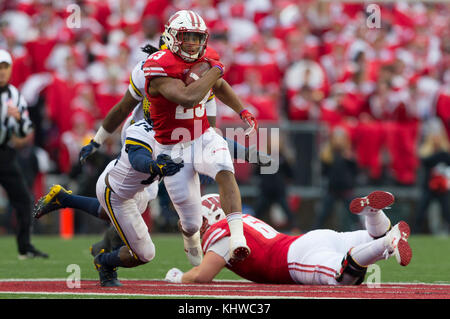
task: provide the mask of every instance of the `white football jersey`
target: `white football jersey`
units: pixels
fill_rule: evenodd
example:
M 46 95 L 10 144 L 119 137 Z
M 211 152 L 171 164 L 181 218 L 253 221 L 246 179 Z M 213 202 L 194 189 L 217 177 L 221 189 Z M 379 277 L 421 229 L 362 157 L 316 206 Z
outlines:
M 149 174 L 136 171 L 131 165 L 128 156 L 127 149 L 127 145 L 138 145 L 144 147 L 152 156 L 155 141 L 154 138 L 154 132 L 150 124 L 146 120 L 142 120 L 126 128 L 126 133 L 125 142 L 122 147 L 120 155 L 115 161 L 114 165 L 109 172 L 109 182 L 112 189 L 117 195 L 123 198 L 133 198 L 136 193 L 144 190 L 150 183 L 154 181 Z

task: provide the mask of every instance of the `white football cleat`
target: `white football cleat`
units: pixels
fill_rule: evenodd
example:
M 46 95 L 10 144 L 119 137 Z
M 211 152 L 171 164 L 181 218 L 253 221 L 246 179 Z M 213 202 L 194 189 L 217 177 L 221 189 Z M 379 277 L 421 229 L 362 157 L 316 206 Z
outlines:
M 387 233 L 385 238 L 387 246 L 387 252 L 389 256 L 394 255 L 398 263 L 402 266 L 406 266 L 410 263 L 412 256 L 412 251 L 410 246 L 407 240 L 410 234 L 410 227 L 405 221 L 401 221 L 397 224 Z
M 383 191 L 375 191 L 366 196 L 367 197 L 357 198 L 353 199 L 349 207 L 350 211 L 354 214 L 359 214 L 364 211 L 372 209 L 376 210 L 380 210 L 385 208 L 393 204 L 395 200 L 394 196 L 391 193 Z
M 203 254 L 201 246 L 200 234 L 199 230 L 198 232 L 191 236 L 192 237 L 187 237 L 187 236 L 183 234 L 184 248 L 185 251 L 188 259 L 192 266 L 199 266 L 201 263 L 203 258 Z
M 230 249 L 231 259 L 239 261 L 243 260 L 249 256 L 251 252 L 249 247 L 247 245 L 245 237 L 239 238 L 233 238 L 231 235 L 230 240 Z

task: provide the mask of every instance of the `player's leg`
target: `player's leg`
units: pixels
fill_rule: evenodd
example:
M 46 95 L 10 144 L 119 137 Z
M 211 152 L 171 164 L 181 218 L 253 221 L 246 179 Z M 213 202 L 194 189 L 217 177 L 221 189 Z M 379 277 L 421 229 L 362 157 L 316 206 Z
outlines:
M 155 142 L 154 151 L 154 156 L 164 153 L 169 155 L 173 158 L 179 158 L 184 161 L 184 165 L 179 172 L 172 176 L 164 176 L 164 185 L 172 203 L 180 219 L 181 226 L 185 252 L 190 263 L 194 266 L 198 266 L 201 262 L 203 258 L 200 236 L 200 229 L 202 225 L 201 206 L 201 196 L 199 175 L 195 172 L 193 162 L 193 153 L 192 144 L 185 145 L 165 146 Z
M 97 218 L 108 220 L 108 218 L 105 212 L 102 208 L 97 198 L 93 197 L 81 196 L 72 194 L 72 191 L 66 189 L 60 185 L 56 184 L 51 187 L 49 192 L 45 196 L 41 197 L 35 205 L 33 211 L 33 217 L 37 219 L 51 212 L 67 207 L 76 209 L 85 212 L 90 215 Z
M 411 249 L 407 241 L 410 233 L 409 226 L 402 221 L 392 227 L 390 221 L 382 210 L 394 202 L 394 197 L 390 193 L 378 191 L 370 194 L 366 197 L 355 199 L 350 206 L 352 213 L 365 215 L 367 230 L 340 233 L 329 230 L 318 230 L 307 233 L 295 242 L 289 250 L 288 260 L 293 279 L 300 283 L 317 284 L 360 284 L 363 280 L 368 266 L 379 260 L 395 256 L 400 265 L 405 266 L 409 264 L 412 256 Z M 334 277 L 330 276 L 333 271 L 337 272 Z
M 339 242 L 344 243 L 342 247 L 347 252 L 346 256 L 343 260 L 339 280 L 346 282 L 345 277 L 355 269 L 363 269 L 379 260 L 387 258 L 394 255 L 400 265 L 405 266 L 409 264 L 412 256 L 412 252 L 407 240 L 410 234 L 410 230 L 408 224 L 402 220 L 392 228 L 389 218 L 384 214 L 383 209 L 393 204 L 395 199 L 393 195 L 387 192 L 380 191 L 376 191 L 363 198 L 357 198 L 352 201 L 350 205 L 350 209 L 352 213 L 364 216 L 367 232 L 373 240 L 366 241 L 354 236 L 355 232 L 342 233 L 340 237 L 344 238 Z
M 164 179 L 164 184 L 175 209 L 179 215 L 184 246 L 188 259 L 193 266 L 197 266 L 201 263 L 203 256 L 201 248 L 200 232 L 200 228 L 202 224 L 200 183 L 198 174 L 193 169 L 193 165 L 185 160 L 185 165 L 178 173 L 172 176 L 166 176 Z
M 212 129 L 208 129 L 194 144 L 194 166 L 196 171 L 215 179 L 218 185 L 221 204 L 223 210 L 226 215 L 231 234 L 230 239 L 230 250 L 234 259 L 244 259 L 250 254 L 250 250 L 247 244 L 243 233 L 242 210 L 240 191 L 235 178 L 233 165 L 226 141 Z
M 394 196 L 390 193 L 382 191 L 374 191 L 365 197 L 352 199 L 349 208 L 352 214 L 363 216 L 365 217 L 365 225 L 367 230 L 372 237 L 377 238 L 385 235 L 391 227 L 391 223 L 389 219 L 382 210 L 393 204 L 395 200 Z
M 367 269 L 368 264 L 361 265 L 353 259 L 349 252 L 354 245 L 363 245 L 374 242 L 373 238 L 364 230 L 342 233 L 331 230 L 323 229 L 308 232 L 293 243 L 288 252 L 288 265 L 290 274 L 293 280 L 299 284 L 320 285 L 350 285 L 359 284 L 363 282 Z M 377 252 L 375 247 L 372 246 L 371 254 L 379 259 L 385 249 L 384 245 L 381 251 Z M 377 261 L 372 258 L 371 262 Z
M 339 272 L 341 268 L 341 263 L 344 255 L 346 254 L 341 252 L 345 250 L 340 246 L 343 246 L 341 233 L 326 229 L 321 229 L 308 232 L 292 243 L 288 252 L 288 266 L 291 277 L 296 283 L 311 285 L 337 285 L 340 283 L 336 280 L 336 276 Z M 368 241 L 372 240 L 366 231 L 353 232 L 355 237 L 359 236 L 361 241 Z M 365 274 L 363 269 L 361 273 L 355 276 L 355 280 Z
M 144 206 L 137 202 L 138 196 L 131 199 L 124 199 L 119 197 L 106 185 L 104 179 L 106 174 L 106 170 L 99 178 L 97 185 L 97 196 L 102 206 L 107 212 L 110 219 L 125 245 L 108 253 L 101 251 L 94 259 L 94 263 L 99 273 L 101 284 L 103 286 L 115 286 L 120 285 L 117 279 L 116 267 L 134 267 L 148 262 L 154 258 L 155 252 L 155 248 L 148 232 L 148 229 L 142 217 L 140 209 Z
M 91 255 L 94 257 L 100 253 L 100 251 L 109 252 L 113 251 L 125 245 L 116 230 L 112 223 L 105 232 L 103 238 L 99 242 L 95 243 L 90 247 Z M 141 192 L 135 195 L 135 199 L 138 204 L 138 209 L 141 213 L 144 213 L 147 207 L 147 203 L 151 200 L 155 198 L 158 190 L 158 186 L 156 182 L 145 189 L 145 192 Z M 105 213 L 105 217 L 109 222 L 109 218 L 104 209 L 102 207 L 102 213 Z

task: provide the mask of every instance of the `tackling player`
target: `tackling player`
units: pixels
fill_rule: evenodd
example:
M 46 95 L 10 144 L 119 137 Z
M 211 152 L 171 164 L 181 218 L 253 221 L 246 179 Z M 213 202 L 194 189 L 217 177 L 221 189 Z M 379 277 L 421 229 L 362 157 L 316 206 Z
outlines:
M 199 230 L 202 225 L 199 174 L 207 175 L 218 183 L 221 203 L 230 227 L 230 252 L 233 258 L 244 259 L 251 253 L 243 233 L 242 210 L 240 192 L 234 174 L 234 169 L 227 143 L 209 125 L 205 111 L 205 103 L 212 89 L 217 98 L 234 110 L 253 130 L 257 130 L 257 122 L 253 115 L 247 110 L 226 81 L 222 79 L 224 67 L 221 63 L 207 55 L 208 30 L 204 21 L 196 12 L 188 10 L 181 10 L 172 15 L 166 25 L 164 35 L 168 49 L 157 52 L 149 56 L 143 67 L 146 79 L 146 95 L 150 105 L 150 115 L 155 133 L 155 155 L 169 154 L 173 157 L 181 157 L 184 161 L 184 166 L 177 175 L 164 178 L 166 189 L 180 218 L 185 244 L 191 259 L 198 263 L 202 261 Z M 186 86 L 183 80 L 186 72 L 196 63 L 207 61 L 212 66 L 201 78 Z
M 153 131 L 146 120 L 142 120 L 129 127 L 126 131 L 125 141 L 119 158 L 110 162 L 98 179 L 96 189 L 98 199 L 125 245 L 109 253 L 102 251 L 93 259 L 100 276 L 100 282 L 102 286 L 116 286 L 120 285 L 117 279 L 116 267 L 135 267 L 146 263 L 152 260 L 155 254 L 155 248 L 148 231 L 147 225 L 141 215 L 147 207 L 149 195 L 145 188 L 150 184 L 165 177 L 174 176 L 183 166 L 182 161 L 173 161 L 168 155 L 160 154 L 153 160 L 152 136 Z
M 176 283 L 209 283 L 225 267 L 242 277 L 253 282 L 272 284 L 339 285 L 347 285 L 362 284 L 368 266 L 379 260 L 394 256 L 400 265 L 407 266 L 411 260 L 412 252 L 407 240 L 410 233 L 409 226 L 402 221 L 392 227 L 389 219 L 382 210 L 394 203 L 394 196 L 388 192 L 374 191 L 366 197 L 354 199 L 349 207 L 351 212 L 365 217 L 366 230 L 347 232 L 338 232 L 326 229 L 314 230 L 298 236 L 290 236 L 279 233 L 266 223 L 249 215 L 243 215 L 245 237 L 252 252 L 247 259 L 240 261 L 233 259 L 227 250 L 230 233 L 217 194 L 202 196 L 202 213 L 203 217 L 202 236 L 203 262 L 185 273 L 176 268 L 170 269 L 164 279 Z

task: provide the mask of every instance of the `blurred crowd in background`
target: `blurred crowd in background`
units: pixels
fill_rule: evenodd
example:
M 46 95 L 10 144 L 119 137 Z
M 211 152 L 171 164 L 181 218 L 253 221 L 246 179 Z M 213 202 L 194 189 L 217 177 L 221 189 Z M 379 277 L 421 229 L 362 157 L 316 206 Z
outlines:
M 35 129 L 34 135 L 16 145 L 23 150 L 24 163 L 35 198 L 47 192 L 46 175 L 64 176 L 76 182 L 78 194 L 95 196 L 95 182 L 105 164 L 119 153 L 120 139 L 111 139 L 84 168 L 78 164 L 79 151 L 92 137 L 105 115 L 121 98 L 127 90 L 130 73 L 135 64 L 147 56 L 140 48 L 149 43 L 157 47 L 166 20 L 177 10 L 189 8 L 200 14 L 209 28 L 209 44 L 219 53 L 226 68 L 225 77 L 262 125 L 273 126 L 284 124 L 314 123 L 327 129 L 321 139 L 320 158 L 329 196 L 323 198 L 323 209 L 317 213 L 315 226 L 321 227 L 326 216 L 327 204 L 340 197 L 347 201 L 353 194 L 355 176 L 362 173 L 365 185 L 383 185 L 387 183 L 407 187 L 422 187 L 428 198 L 421 198 L 416 216 L 418 225 L 423 225 L 429 199 L 438 198 L 442 206 L 443 217 L 450 222 L 449 198 L 450 76 L 450 4 L 399 1 L 380 4 L 380 26 L 375 26 L 378 16 L 366 8 L 368 3 L 300 0 L 86 0 L 74 1 L 30 0 L 3 0 L 0 4 L 0 47 L 9 51 L 14 58 L 11 83 L 19 88 L 28 102 Z M 239 117 L 218 103 L 218 127 L 241 124 Z M 282 172 L 301 171 L 293 156 L 287 152 Z M 295 147 L 296 141 L 287 137 L 286 148 Z M 80 24 L 74 27 L 73 22 L 79 8 Z M 249 181 L 248 176 L 239 180 L 242 185 Z M 435 153 L 440 153 L 439 161 L 433 160 Z M 418 173 L 422 168 L 425 172 L 422 179 Z

